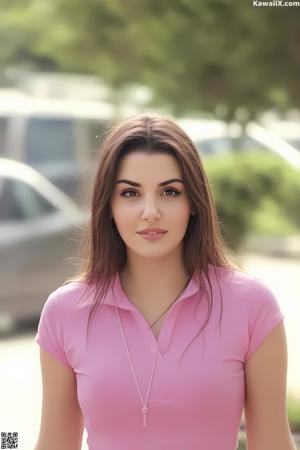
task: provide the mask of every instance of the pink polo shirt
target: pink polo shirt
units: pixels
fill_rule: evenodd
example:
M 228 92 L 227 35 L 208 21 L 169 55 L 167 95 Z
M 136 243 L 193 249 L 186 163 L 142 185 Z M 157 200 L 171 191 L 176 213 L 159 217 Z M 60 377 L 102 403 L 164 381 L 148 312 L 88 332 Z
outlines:
M 284 317 L 272 292 L 259 278 L 236 270 L 217 268 L 223 295 L 222 327 L 220 335 L 220 316 L 221 308 L 219 288 L 211 265 L 209 271 L 213 292 L 213 304 L 211 316 L 205 328 L 179 361 L 184 350 L 200 329 L 208 310 L 205 291 L 201 288 L 193 275 L 185 290 L 170 309 L 165 317 L 157 340 L 144 318 L 124 293 L 117 273 L 114 288 L 109 290 L 103 306 L 98 310 L 90 323 L 89 343 L 86 347 L 86 324 L 90 305 L 92 301 L 92 292 L 81 301 L 80 297 L 87 284 L 73 282 L 58 288 L 49 296 L 43 308 L 35 341 L 55 358 L 75 372 L 77 381 L 77 393 L 88 436 L 87 441 L 90 450 L 236 450 L 238 434 L 244 402 L 244 364 L 271 331 Z M 159 352 L 148 401 L 147 427 L 143 428 L 142 405 L 129 362 L 114 303 L 115 296 L 138 382 L 144 401 L 146 396 L 156 351 Z

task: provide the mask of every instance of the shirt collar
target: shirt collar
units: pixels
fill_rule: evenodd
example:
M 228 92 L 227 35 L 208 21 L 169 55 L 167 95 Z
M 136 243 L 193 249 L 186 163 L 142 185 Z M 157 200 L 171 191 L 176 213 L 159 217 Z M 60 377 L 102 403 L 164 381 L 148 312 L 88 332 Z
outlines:
M 106 305 L 117 306 L 122 309 L 131 310 L 135 309 L 134 305 L 130 301 L 124 291 L 121 284 L 119 272 L 117 272 L 112 286 L 108 294 L 105 298 L 104 304 Z M 200 289 L 200 284 L 198 279 L 195 273 L 194 273 L 185 289 L 178 298 L 174 304 L 176 304 L 181 301 L 190 297 L 197 293 Z

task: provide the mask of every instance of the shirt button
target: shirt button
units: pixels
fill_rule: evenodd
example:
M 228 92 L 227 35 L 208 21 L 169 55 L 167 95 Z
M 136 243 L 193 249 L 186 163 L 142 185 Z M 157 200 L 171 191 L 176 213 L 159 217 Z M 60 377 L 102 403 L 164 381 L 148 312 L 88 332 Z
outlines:
M 156 351 L 156 347 L 154 346 L 153 345 L 150 349 L 151 352 L 155 352 Z

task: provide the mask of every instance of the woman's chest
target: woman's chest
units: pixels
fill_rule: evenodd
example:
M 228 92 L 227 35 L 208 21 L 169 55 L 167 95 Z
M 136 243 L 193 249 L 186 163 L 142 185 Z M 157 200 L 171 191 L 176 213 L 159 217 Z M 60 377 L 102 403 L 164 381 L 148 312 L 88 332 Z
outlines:
M 77 388 L 79 402 L 84 415 L 95 428 L 106 429 L 116 423 L 122 424 L 127 429 L 131 428 L 142 420 L 141 412 L 142 404 L 141 397 L 145 402 L 148 395 L 148 406 L 155 413 L 154 417 L 168 417 L 168 420 L 181 421 L 187 416 L 196 421 L 217 420 L 230 412 L 238 418 L 243 407 L 244 401 L 244 375 L 243 364 L 231 354 L 222 355 L 214 350 L 207 353 L 203 351 L 202 344 L 198 342 L 194 343 L 181 360 L 173 347 L 164 354 L 159 354 L 155 365 L 156 353 L 147 350 L 147 346 L 143 345 L 132 339 L 128 339 L 128 354 L 122 338 L 118 343 L 107 340 L 98 346 L 98 351 L 90 355 L 88 352 L 79 364 L 77 370 Z

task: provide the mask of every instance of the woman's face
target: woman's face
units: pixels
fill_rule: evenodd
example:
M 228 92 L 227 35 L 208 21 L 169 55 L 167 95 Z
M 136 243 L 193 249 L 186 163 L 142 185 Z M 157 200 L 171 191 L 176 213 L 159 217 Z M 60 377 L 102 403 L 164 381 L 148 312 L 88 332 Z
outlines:
M 127 251 L 131 251 L 142 256 L 159 257 L 167 255 L 180 247 L 186 231 L 191 211 L 191 205 L 184 183 L 173 179 L 182 180 L 182 176 L 180 166 L 174 157 L 166 154 L 147 154 L 138 152 L 126 155 L 120 162 L 116 176 L 114 188 L 111 200 L 111 212 L 119 233 L 127 248 Z M 137 232 L 147 227 L 157 227 L 168 231 L 159 240 L 147 240 Z M 169 181 L 162 186 L 160 184 L 172 179 L 175 181 Z M 119 180 L 127 180 L 127 183 Z

